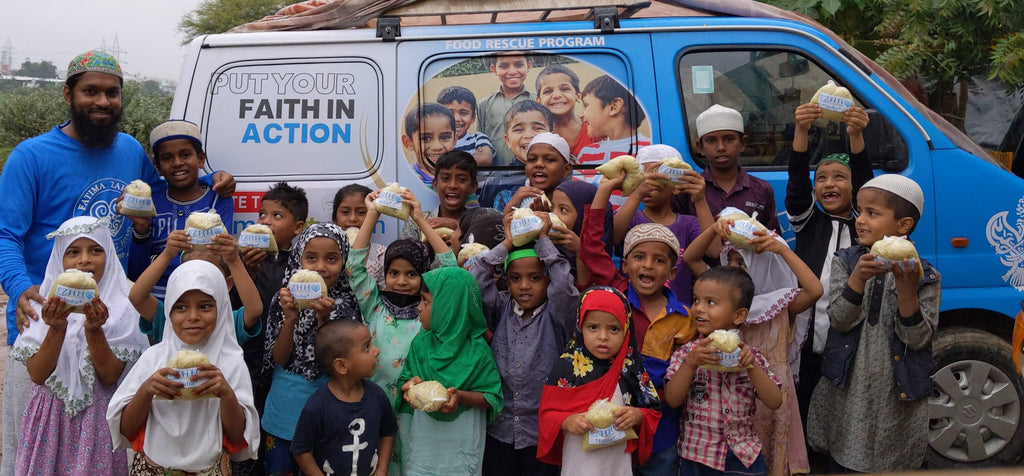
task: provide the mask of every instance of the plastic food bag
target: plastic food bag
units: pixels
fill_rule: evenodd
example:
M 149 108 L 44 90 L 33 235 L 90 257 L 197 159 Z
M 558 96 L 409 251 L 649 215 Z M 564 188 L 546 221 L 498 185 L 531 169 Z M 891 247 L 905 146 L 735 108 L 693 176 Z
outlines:
M 411 211 L 411 206 L 404 202 L 400 194 L 408 190 L 397 183 L 393 182 L 386 187 L 381 189 L 380 193 L 374 202 L 375 207 L 378 212 L 403 220 L 407 220 Z
M 644 175 L 642 167 L 635 157 L 627 155 L 623 155 L 613 159 L 595 169 L 610 179 L 618 178 L 624 172 L 626 176 L 622 184 L 622 195 L 628 195 L 637 189 L 644 179 Z
M 211 363 L 209 359 L 204 353 L 196 351 L 185 349 L 175 354 L 168 362 L 167 366 L 173 369 L 178 373 L 178 378 L 171 375 L 167 375 L 170 380 L 183 384 L 185 386 L 181 390 L 181 394 L 178 399 L 192 400 L 198 398 L 214 398 L 213 393 L 199 397 L 195 397 L 194 392 L 195 388 L 203 384 L 209 379 L 190 380 L 191 378 L 199 373 L 198 366 Z
M 542 220 L 529 208 L 518 208 L 513 213 L 510 227 L 514 246 L 519 247 L 537 239 L 544 225 Z
M 310 308 L 310 302 L 317 300 L 326 294 L 326 284 L 322 277 L 315 271 L 307 270 L 299 270 L 289 280 L 288 288 L 295 300 L 297 309 L 306 309 Z
M 480 243 L 468 243 L 461 246 L 458 256 L 458 262 L 461 263 L 461 266 L 468 269 L 471 259 L 480 254 L 490 250 L 488 247 Z
M 76 312 L 80 313 L 84 312 L 83 306 L 99 295 L 98 286 L 91 273 L 72 268 L 58 275 L 48 294 L 48 298 L 56 296 L 64 300 L 65 304 L 65 308 L 71 308 L 72 312 Z
M 410 405 L 414 408 L 426 412 L 433 412 L 439 410 L 449 399 L 449 395 L 447 389 L 439 381 L 426 381 L 410 386 L 408 392 Z
M 895 264 L 890 261 L 915 260 L 919 263 L 920 259 L 916 248 L 911 241 L 901 236 L 887 236 L 882 239 L 877 241 L 871 246 L 870 253 L 876 255 L 876 261 L 883 263 L 890 268 Z M 923 268 L 919 268 L 921 276 L 923 277 Z
M 253 224 L 246 227 L 239 236 L 238 241 L 238 246 L 263 250 L 268 252 L 277 253 L 278 247 L 272 231 L 269 226 L 261 224 Z
M 186 231 L 190 237 L 194 250 L 199 251 L 205 249 L 206 245 L 213 243 L 213 238 L 217 235 L 226 232 L 219 214 L 211 212 L 192 212 L 186 220 Z
M 152 200 L 152 194 L 151 187 L 145 182 L 141 180 L 134 180 L 125 187 L 124 192 L 125 192 L 118 211 L 122 215 L 128 216 L 151 217 L 156 216 L 155 207 Z
M 822 118 L 832 121 L 841 122 L 843 119 L 843 113 L 853 106 L 853 99 L 852 95 L 847 88 L 836 85 L 831 79 L 824 85 L 818 89 L 811 99 L 810 103 L 817 104 L 822 110 Z
M 669 176 L 671 180 L 660 179 L 659 181 L 666 185 L 673 185 L 687 181 L 685 180 L 686 172 L 693 170 L 691 166 L 680 158 L 676 157 L 670 157 L 663 160 L 657 171 L 659 173 Z
M 359 228 L 354 226 L 345 229 L 346 234 L 349 242 L 350 248 L 355 240 L 359 232 Z
M 618 444 L 624 441 L 638 438 L 635 432 L 631 427 L 621 431 L 613 425 L 615 418 L 614 413 L 620 409 L 621 405 L 613 403 L 608 399 L 600 399 L 591 404 L 584 416 L 596 429 L 583 436 L 582 446 L 583 452 Z
M 736 246 L 745 249 L 751 249 L 755 248 L 749 242 L 757 236 L 753 233 L 758 230 L 767 232 L 767 228 L 756 219 L 756 211 L 753 217 L 749 216 L 744 212 L 734 207 L 727 207 L 721 211 L 718 221 L 727 220 L 733 220 L 733 224 L 730 228 L 730 232 L 727 239 Z
M 443 239 L 449 238 L 449 240 L 454 232 L 454 230 L 448 227 L 438 227 L 433 230 Z M 422 242 L 427 242 L 427 237 L 421 230 L 420 234 L 420 238 Z
M 741 342 L 740 334 L 738 329 L 724 330 L 719 329 L 712 332 L 708 337 L 712 339 L 711 346 L 719 350 L 719 355 L 721 359 L 719 365 L 702 365 L 701 368 L 729 372 L 743 370 L 739 365 L 739 357 L 741 350 L 739 346 Z

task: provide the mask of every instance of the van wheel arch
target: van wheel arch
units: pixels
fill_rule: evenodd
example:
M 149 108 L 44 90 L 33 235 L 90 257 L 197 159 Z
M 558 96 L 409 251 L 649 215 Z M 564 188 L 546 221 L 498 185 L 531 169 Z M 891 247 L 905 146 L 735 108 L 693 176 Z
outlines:
M 954 327 L 961 327 L 977 329 L 997 336 L 1009 343 L 1011 341 L 1014 321 L 1014 317 L 995 311 L 979 308 L 962 308 L 958 309 L 942 311 L 939 317 L 939 330 Z
M 929 468 L 949 467 L 966 468 L 1014 464 L 1020 457 L 1024 444 L 1024 382 L 1014 368 L 1009 342 L 996 334 L 972 327 L 952 326 L 942 326 L 933 340 L 933 352 L 936 364 L 935 388 L 929 402 L 929 445 L 925 459 Z M 979 324 L 982 320 L 976 316 L 970 323 Z

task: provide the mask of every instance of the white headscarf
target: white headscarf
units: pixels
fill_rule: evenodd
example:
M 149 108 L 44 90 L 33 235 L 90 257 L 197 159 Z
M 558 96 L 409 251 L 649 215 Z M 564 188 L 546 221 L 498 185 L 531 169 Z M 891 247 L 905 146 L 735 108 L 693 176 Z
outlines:
M 49 237 L 55 240 L 40 289 L 42 295 L 47 296 L 58 275 L 64 271 L 63 256 L 68 247 L 79 238 L 87 238 L 101 246 L 106 254 L 104 271 L 98 282 L 99 296 L 108 310 L 108 318 L 102 327 L 109 346 L 116 358 L 129 365 L 137 360 L 149 343 L 138 327 L 138 315 L 128 298 L 130 284 L 118 259 L 107 222 L 87 215 L 68 219 Z M 85 314 L 70 313 L 64 339 L 55 369 L 45 382 L 51 393 L 63 402 L 65 413 L 73 417 L 93 403 L 93 384 L 97 376 L 88 350 L 84 332 Z M 12 350 L 12 355 L 23 363 L 36 354 L 50 327 L 42 319 L 33 322 L 17 339 Z M 37 315 L 42 315 L 41 304 L 30 301 Z
M 238 461 L 256 458 L 259 441 L 259 419 L 255 408 L 251 383 L 240 346 L 236 340 L 234 319 L 225 279 L 221 270 L 217 266 L 202 260 L 191 260 L 178 267 L 168 279 L 165 306 L 169 311 L 182 295 L 191 290 L 198 290 L 213 297 L 217 304 L 218 317 L 215 328 L 206 341 L 197 346 L 184 344 L 174 331 L 170 317 L 165 322 L 162 342 L 148 349 L 141 357 L 112 398 L 106 414 L 116 450 L 131 447 L 130 442 L 120 434 L 120 422 L 123 410 L 133 398 L 140 386 L 158 370 L 167 367 L 167 362 L 179 351 L 185 349 L 196 350 L 206 355 L 213 365 L 217 366 L 233 390 L 246 418 L 244 438 L 249 447 L 232 455 L 232 459 Z M 146 424 L 143 450 L 146 456 L 161 467 L 189 471 L 201 471 L 214 465 L 223 449 L 222 425 L 219 398 L 174 401 L 154 398 Z
M 738 251 L 743 258 L 755 287 L 755 295 L 745 324 L 752 325 L 767 322 L 774 318 L 792 302 L 801 291 L 798 281 L 793 271 L 781 256 L 771 252 L 757 253 L 753 251 L 735 247 L 730 243 L 726 243 L 721 252 L 721 261 L 727 264 L 729 251 Z M 799 355 L 799 350 L 805 337 L 809 320 L 809 312 L 805 311 L 796 316 L 794 338 L 788 351 L 789 360 L 792 364 Z M 776 240 L 786 243 L 782 238 L 772 234 Z

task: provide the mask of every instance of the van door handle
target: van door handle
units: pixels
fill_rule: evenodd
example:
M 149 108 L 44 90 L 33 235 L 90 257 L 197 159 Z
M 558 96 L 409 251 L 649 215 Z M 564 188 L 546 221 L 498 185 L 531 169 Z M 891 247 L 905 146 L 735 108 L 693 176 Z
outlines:
M 955 237 L 951 239 L 951 245 L 955 248 L 966 248 L 969 242 L 968 238 L 964 237 Z

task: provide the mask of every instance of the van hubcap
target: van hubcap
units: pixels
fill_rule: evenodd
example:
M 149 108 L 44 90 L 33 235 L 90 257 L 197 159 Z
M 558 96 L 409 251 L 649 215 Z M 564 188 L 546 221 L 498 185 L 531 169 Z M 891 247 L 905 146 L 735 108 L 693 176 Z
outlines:
M 1015 434 L 1020 417 L 1020 402 L 1014 385 L 1005 373 L 989 363 L 973 360 L 952 362 L 932 375 L 936 391 L 929 400 L 929 443 L 934 450 L 945 457 L 958 462 L 977 462 L 993 456 L 1000 452 Z

